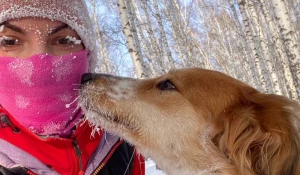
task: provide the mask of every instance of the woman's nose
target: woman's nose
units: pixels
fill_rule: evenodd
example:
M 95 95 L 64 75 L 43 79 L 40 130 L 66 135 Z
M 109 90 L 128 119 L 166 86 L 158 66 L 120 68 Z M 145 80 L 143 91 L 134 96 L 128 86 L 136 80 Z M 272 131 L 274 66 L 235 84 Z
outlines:
M 35 43 L 34 44 L 30 50 L 30 55 L 44 54 L 48 54 L 52 55 L 52 50 L 46 43 L 41 41 L 38 41 Z

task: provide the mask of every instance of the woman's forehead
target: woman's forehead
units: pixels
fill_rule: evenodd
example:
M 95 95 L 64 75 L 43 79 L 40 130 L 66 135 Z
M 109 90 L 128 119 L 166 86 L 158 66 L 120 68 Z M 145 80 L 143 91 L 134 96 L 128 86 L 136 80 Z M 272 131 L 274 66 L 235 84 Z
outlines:
M 26 17 L 22 18 L 9 20 L 5 23 L 8 23 L 15 26 L 19 27 L 25 30 L 38 29 L 52 30 L 53 29 L 59 26 L 63 25 L 65 24 L 61 22 L 56 20 L 51 20 L 47 18 L 43 18 L 29 17 Z
M 52 20 L 45 18 L 40 18 L 26 17 L 28 18 L 24 18 L 9 20 L 4 23 L 5 28 L 27 35 L 35 34 L 42 35 L 50 35 L 56 33 L 60 31 L 64 31 L 65 34 L 68 33 L 72 35 L 78 35 L 77 32 L 68 25 L 62 22 L 56 20 Z M 8 31 L 4 29 L 2 32 Z

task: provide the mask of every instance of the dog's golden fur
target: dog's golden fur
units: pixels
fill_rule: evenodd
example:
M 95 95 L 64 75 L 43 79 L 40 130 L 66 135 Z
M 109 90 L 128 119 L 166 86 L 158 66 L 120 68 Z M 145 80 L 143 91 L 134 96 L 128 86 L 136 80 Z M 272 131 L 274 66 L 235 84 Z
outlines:
M 103 127 L 107 130 L 120 136 L 136 146 L 137 150 L 145 156 L 150 157 L 169 175 L 223 174 L 234 175 L 300 175 L 300 169 L 300 108 L 298 104 L 280 96 L 261 93 L 249 86 L 237 80 L 218 72 L 196 68 L 176 70 L 157 78 L 140 80 L 102 75 L 93 75 L 93 79 L 84 85 L 81 96 L 81 105 L 85 112 L 88 120 L 94 125 Z

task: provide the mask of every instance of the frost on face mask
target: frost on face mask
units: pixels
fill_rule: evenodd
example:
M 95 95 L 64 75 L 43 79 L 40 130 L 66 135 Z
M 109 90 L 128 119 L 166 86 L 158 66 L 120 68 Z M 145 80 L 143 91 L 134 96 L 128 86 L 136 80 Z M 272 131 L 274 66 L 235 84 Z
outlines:
M 17 78 L 19 78 L 19 81 L 26 85 L 31 86 L 33 85 L 31 78 L 33 74 L 34 68 L 33 64 L 30 60 L 22 59 L 16 59 L 15 61 L 10 63 L 9 66 L 9 70 L 16 75 Z
M 1 82 L 0 94 L 1 104 L 4 104 L 18 122 L 33 132 L 40 135 L 69 134 L 73 127 L 80 119 L 82 115 L 79 111 L 77 102 L 78 100 L 79 91 L 73 89 L 80 88 L 81 75 L 87 71 L 88 65 L 87 49 L 81 51 L 61 56 L 56 56 L 41 54 L 35 55 L 22 59 L 18 59 L 11 57 L 1 57 L 0 68 L 2 70 L 0 73 L 0 84 Z

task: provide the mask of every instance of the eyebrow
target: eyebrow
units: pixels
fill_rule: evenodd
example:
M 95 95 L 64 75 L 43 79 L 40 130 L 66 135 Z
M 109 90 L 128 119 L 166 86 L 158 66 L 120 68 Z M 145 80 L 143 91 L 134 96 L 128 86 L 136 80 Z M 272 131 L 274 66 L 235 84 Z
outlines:
M 21 28 L 14 25 L 10 24 L 6 21 L 2 23 L 0 23 L 0 26 L 4 25 L 6 27 L 16 32 L 24 34 L 27 33 L 22 29 Z M 69 25 L 65 24 L 63 24 L 59 26 L 50 31 L 49 34 L 53 34 L 58 32 L 66 28 L 70 28 Z
M 69 25 L 65 24 L 63 24 L 59 26 L 50 31 L 49 34 L 53 34 L 58 32 L 66 28 L 70 28 Z
M 0 26 L 4 25 L 6 27 L 16 32 L 24 34 L 26 32 L 24 30 L 14 25 L 10 24 L 7 22 L 2 22 L 4 23 L 0 23 Z

